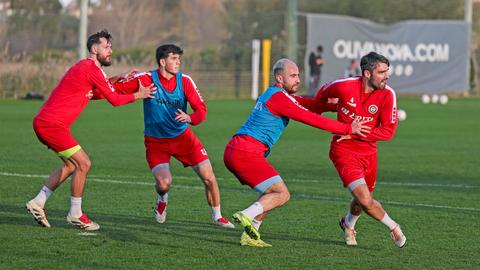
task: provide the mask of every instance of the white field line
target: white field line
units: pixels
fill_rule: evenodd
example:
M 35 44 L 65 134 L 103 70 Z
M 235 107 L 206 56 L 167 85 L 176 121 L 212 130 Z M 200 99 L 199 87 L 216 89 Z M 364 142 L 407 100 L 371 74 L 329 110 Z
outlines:
M 376 185 L 393 186 L 418 187 L 431 187 L 448 188 L 452 188 L 475 189 L 480 188 L 480 186 L 471 185 L 465 184 L 447 184 L 425 183 L 401 182 L 377 182 Z M 103 175 L 101 176 L 89 175 L 89 180 L 97 178 L 105 180 L 112 179 L 120 179 L 124 178 L 129 179 L 140 179 L 149 180 L 153 179 L 152 176 L 148 175 L 144 177 L 138 176 L 121 176 Z M 288 182 L 323 183 L 335 183 L 341 181 L 335 178 L 318 180 L 313 179 L 295 178 L 289 178 L 284 181 Z M 4 172 L 0 172 L 0 175 L 6 176 L 10 176 L 32 178 L 47 178 L 49 175 L 25 174 Z M 172 178 L 176 179 L 199 180 L 197 176 L 175 176 Z M 233 179 L 231 178 L 227 178 L 217 177 L 218 180 L 222 180 Z M 138 182 L 131 182 L 141 185 L 143 185 Z M 129 182 L 119 181 L 123 183 L 127 183 Z
M 380 201 L 384 204 L 413 207 L 420 207 L 442 209 L 471 211 L 476 212 L 480 212 L 480 209 L 467 207 L 459 207 L 440 205 L 417 203 L 410 203 L 391 201 Z M 145 182 L 131 181 L 127 181 L 101 178 L 97 176 L 98 177 L 89 177 L 88 180 L 94 182 L 104 183 L 121 184 L 131 185 L 152 186 L 154 185 L 154 181 Z M 294 193 L 293 197 L 338 202 L 345 202 L 349 201 L 344 198 L 338 197 L 305 194 L 301 193 Z M 29 178 L 47 178 L 49 175 L 27 174 L 4 172 L 0 172 L 0 175 L 5 176 Z M 179 188 L 188 189 L 203 190 L 204 186 L 180 185 L 174 184 L 174 187 Z M 247 192 L 248 190 L 235 189 L 229 188 L 223 188 L 224 191 L 239 192 Z M 195 177 L 188 177 L 180 176 L 174 178 L 185 179 L 199 179 Z M 458 187 L 458 185 L 441 185 L 441 187 Z M 476 188 L 476 186 L 460 185 L 464 188 Z M 127 177 L 133 179 L 137 179 L 141 177 Z M 120 178 L 125 178 L 128 176 L 117 177 Z M 105 176 L 109 178 L 114 176 Z

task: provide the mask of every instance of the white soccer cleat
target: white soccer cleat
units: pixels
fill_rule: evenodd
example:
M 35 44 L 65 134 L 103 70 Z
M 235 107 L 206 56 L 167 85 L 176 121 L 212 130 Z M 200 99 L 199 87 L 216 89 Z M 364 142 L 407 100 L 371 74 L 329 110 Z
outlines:
M 401 248 L 405 246 L 407 240 L 400 227 L 401 226 L 397 224 L 397 225 L 390 233 L 395 245 Z
M 67 215 L 67 221 L 68 223 L 77 227 L 83 230 L 88 231 L 95 231 L 100 229 L 100 225 L 90 220 L 84 212 L 81 217 L 77 218 Z
M 166 221 L 166 211 L 167 203 L 165 202 L 159 202 L 154 210 L 155 216 L 156 221 L 161 224 L 165 223 Z
M 234 224 L 231 223 L 227 218 L 223 217 L 220 218 L 213 222 L 214 225 L 226 228 L 235 228 Z
M 344 234 L 344 240 L 347 246 L 357 246 L 356 235 L 356 231 L 353 229 L 348 228 L 345 223 L 345 217 L 341 217 L 343 218 L 340 218 L 339 223 L 340 228 L 343 230 Z
M 27 211 L 31 213 L 37 223 L 44 227 L 50 228 L 51 226 L 46 217 L 46 212 L 45 208 L 43 208 L 37 205 L 34 201 L 35 200 L 30 200 L 30 201 L 26 203 L 26 207 Z

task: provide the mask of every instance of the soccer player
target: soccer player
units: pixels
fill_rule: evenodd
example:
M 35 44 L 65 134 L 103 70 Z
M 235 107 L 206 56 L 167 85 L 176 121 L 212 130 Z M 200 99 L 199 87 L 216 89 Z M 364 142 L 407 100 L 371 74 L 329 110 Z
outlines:
M 105 30 L 91 35 L 88 39 L 87 44 L 89 55 L 88 59 L 81 60 L 71 67 L 63 77 L 57 87 L 53 90 L 48 99 L 34 118 L 33 127 L 38 139 L 49 148 L 56 152 L 63 162 L 62 166 L 51 175 L 36 197 L 26 203 L 26 208 L 41 226 L 50 227 L 44 207 L 48 197 L 72 174 L 71 187 L 71 206 L 67 218 L 67 222 L 82 229 L 92 231 L 101 228 L 98 224 L 90 220 L 82 210 L 81 206 L 84 187 L 91 162 L 88 156 L 70 132 L 70 127 L 91 99 L 93 90 L 100 92 L 113 106 L 119 106 L 133 102 L 138 99 L 150 98 L 153 87 L 143 88 L 135 94 L 121 95 L 115 92 L 101 67 L 110 65 L 112 52 L 111 35 Z
M 181 162 L 186 167 L 191 166 L 195 172 L 204 183 L 207 200 L 211 210 L 213 224 L 221 227 L 234 228 L 233 224 L 222 216 L 220 206 L 220 194 L 217 182 L 205 148 L 188 125 L 198 125 L 206 119 L 206 105 L 201 96 L 199 91 L 191 77 L 179 71 L 183 52 L 181 48 L 172 44 L 167 44 L 158 47 L 156 51 L 156 58 L 159 68 L 148 72 L 136 74 L 133 79 L 121 81 L 113 85 L 116 91 L 123 93 L 131 93 L 137 90 L 140 84 L 149 84 L 154 83 L 158 90 L 153 99 L 144 100 L 144 141 L 146 149 L 146 158 L 156 182 L 156 190 L 158 194 L 154 212 L 157 223 L 166 223 L 166 209 L 168 202 L 168 194 L 172 181 L 172 176 L 170 170 L 170 160 L 172 156 Z M 193 110 L 192 114 L 187 114 L 187 101 Z
M 337 120 L 343 123 L 364 122 L 371 128 L 371 132 L 363 137 L 356 135 L 348 135 L 344 136 L 334 135 L 331 142 L 330 157 L 344 185 L 351 193 L 353 197 L 346 215 L 340 218 L 339 224 L 344 233 L 345 243 L 350 246 L 357 246 L 355 225 L 360 215 L 363 211 L 389 228 L 394 244 L 401 248 L 406 244 L 406 239 L 399 225 L 393 220 L 389 216 L 378 201 L 373 198 L 377 171 L 377 151 L 376 142 L 389 140 L 393 138 L 398 123 L 396 98 L 394 90 L 387 85 L 389 65 L 389 60 L 383 56 L 371 51 L 361 59 L 362 76 L 337 80 L 323 86 L 317 94 L 314 100 L 306 98 L 298 98 L 299 103 L 314 111 L 320 113 L 327 110 L 337 111 Z
M 342 135 L 353 134 L 362 136 L 369 131 L 361 122 L 355 122 L 351 124 L 341 123 L 311 112 L 298 104 L 292 96 L 298 89 L 300 81 L 298 66 L 290 60 L 285 58 L 279 60 L 274 64 L 273 71 L 276 83 L 265 91 L 257 100 L 256 104 L 247 120 L 228 143 L 224 153 L 224 161 L 226 166 L 238 179 L 242 184 L 247 185 L 259 192 L 261 196 L 251 205 L 242 211 L 236 212 L 233 216 L 234 220 L 242 225 L 244 230 L 240 240 L 241 245 L 260 247 L 267 247 L 272 246 L 260 239 L 259 228 L 268 213 L 273 209 L 281 206 L 289 200 L 290 194 L 284 182 L 272 165 L 266 159 L 272 147 L 276 143 L 291 119 L 301 122 L 314 127 Z

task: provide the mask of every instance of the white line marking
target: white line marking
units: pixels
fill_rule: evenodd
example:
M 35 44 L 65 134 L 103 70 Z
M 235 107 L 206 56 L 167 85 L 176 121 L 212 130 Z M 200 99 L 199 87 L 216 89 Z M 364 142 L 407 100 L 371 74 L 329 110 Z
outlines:
M 98 233 L 86 232 L 81 232 L 76 235 L 83 236 L 96 236 L 97 234 Z
M 399 182 L 377 182 L 376 185 L 395 186 L 428 187 L 451 188 L 456 188 L 473 189 L 480 188 L 480 186 L 464 184 L 447 184 L 425 183 Z M 285 181 L 287 182 L 324 183 L 339 183 L 337 178 L 324 179 L 320 180 L 299 178 L 286 178 Z M 100 176 L 90 175 L 88 179 L 91 180 L 97 178 L 102 180 L 109 181 L 104 178 L 123 179 L 154 179 L 149 174 L 144 177 L 138 176 L 118 176 L 106 175 Z M 50 175 L 24 174 L 4 172 L 0 172 L 0 175 L 7 176 L 21 177 L 34 178 L 48 178 Z M 174 176 L 175 179 L 200 180 L 198 177 L 182 176 Z M 122 183 L 130 183 L 142 185 L 141 183 L 137 182 L 130 182 L 118 181 Z M 217 180 L 221 180 L 234 179 L 232 178 L 227 178 L 217 177 Z M 119 180 L 112 180 L 117 181 Z
M 416 207 L 435 208 L 439 209 L 460 210 L 478 212 L 480 212 L 480 209 L 476 208 L 464 207 L 459 207 L 439 205 L 420 203 L 410 203 L 391 201 L 380 201 L 384 204 L 412 207 Z M 102 183 L 125 184 L 135 185 L 152 186 L 154 185 L 153 181 L 151 182 L 124 181 L 112 179 L 107 179 L 95 177 L 92 177 L 88 179 L 90 181 Z M 342 202 L 347 202 L 351 200 L 345 198 L 339 197 L 335 197 L 318 195 L 314 195 L 299 193 L 294 193 L 293 197 L 303 198 L 310 199 L 318 199 L 327 201 Z M 32 178 L 46 178 L 49 176 L 47 175 L 27 174 L 0 172 L 0 175 L 7 176 L 19 177 Z M 180 185 L 174 185 L 174 187 L 188 189 L 202 190 L 205 188 L 202 186 Z M 247 189 L 243 190 L 240 189 L 225 188 L 221 189 L 225 191 L 236 192 L 244 192 L 248 191 Z M 198 179 L 193 177 L 175 177 L 182 179 Z M 139 177 L 128 177 L 134 179 Z M 112 175 L 107 177 L 113 177 Z M 124 179 L 127 176 L 123 176 Z

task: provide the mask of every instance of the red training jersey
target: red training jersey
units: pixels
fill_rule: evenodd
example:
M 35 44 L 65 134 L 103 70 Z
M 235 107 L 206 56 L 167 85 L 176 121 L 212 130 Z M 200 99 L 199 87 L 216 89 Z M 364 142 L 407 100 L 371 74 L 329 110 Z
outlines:
M 207 113 L 206 105 L 196 85 L 191 77 L 182 73 L 182 84 L 185 96 L 193 111 L 190 115 L 191 121 L 190 125 L 197 125 L 205 120 Z M 139 87 L 139 83 L 140 81 L 144 87 L 154 83 L 150 72 L 137 73 L 133 78 L 115 83 L 112 86 L 120 93 L 133 93 L 137 91 Z M 165 90 L 172 92 L 175 90 L 177 82 L 175 76 L 169 79 L 166 78 L 158 72 L 160 82 Z
M 331 147 L 343 151 L 364 155 L 376 153 L 376 141 L 389 140 L 393 138 L 398 123 L 396 97 L 394 90 L 388 85 L 383 89 L 376 89 L 370 93 L 364 93 L 364 86 L 362 77 L 354 77 L 333 81 L 323 86 L 319 91 L 314 99 L 296 97 L 299 103 L 313 111 L 320 113 L 331 110 L 337 112 L 337 120 L 344 123 L 367 121 L 365 125 L 371 127 L 370 133 L 363 137 L 356 135 L 351 135 L 353 139 L 336 142 L 339 136 L 333 136 Z M 336 103 L 332 105 L 332 100 Z
M 57 123 L 68 126 L 72 124 L 84 109 L 90 100 L 90 91 L 94 90 L 101 94 L 114 106 L 120 106 L 135 101 L 135 97 L 131 94 L 127 95 L 121 95 L 115 92 L 102 69 L 98 67 L 92 59 L 85 59 L 79 61 L 68 70 L 61 80 L 58 86 L 53 90 L 48 99 L 41 108 L 35 118 L 53 123 Z

